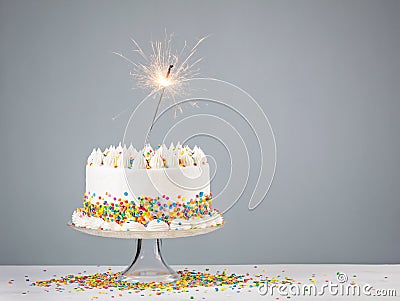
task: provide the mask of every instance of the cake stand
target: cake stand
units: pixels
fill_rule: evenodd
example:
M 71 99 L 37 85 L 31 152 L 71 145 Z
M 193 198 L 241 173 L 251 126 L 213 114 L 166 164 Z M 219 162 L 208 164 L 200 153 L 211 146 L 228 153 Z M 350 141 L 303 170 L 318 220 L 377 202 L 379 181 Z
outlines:
M 222 228 L 223 224 L 219 226 L 214 226 L 206 228 L 183 230 L 151 231 L 115 231 L 95 229 L 89 229 L 75 226 L 70 221 L 67 225 L 73 229 L 91 235 L 105 237 L 125 239 L 137 239 L 135 256 L 132 262 L 120 275 L 120 280 L 131 282 L 170 282 L 178 280 L 180 277 L 166 262 L 163 258 L 161 253 L 162 245 L 162 239 L 171 238 L 189 237 L 209 233 Z

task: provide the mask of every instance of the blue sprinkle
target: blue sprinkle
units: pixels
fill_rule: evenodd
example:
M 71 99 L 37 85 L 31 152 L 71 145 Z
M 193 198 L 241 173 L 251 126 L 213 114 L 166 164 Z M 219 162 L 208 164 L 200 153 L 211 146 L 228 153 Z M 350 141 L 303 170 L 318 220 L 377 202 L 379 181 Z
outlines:
M 125 194 L 123 195 L 128 196 L 128 193 L 126 192 L 123 193 Z
M 203 192 L 200 192 L 199 195 L 201 198 L 203 196 Z

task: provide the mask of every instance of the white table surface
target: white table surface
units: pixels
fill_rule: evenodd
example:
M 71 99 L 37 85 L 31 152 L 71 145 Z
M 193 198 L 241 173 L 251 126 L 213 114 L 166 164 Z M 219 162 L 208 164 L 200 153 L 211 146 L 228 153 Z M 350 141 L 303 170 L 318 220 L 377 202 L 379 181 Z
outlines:
M 161 295 L 155 295 L 154 291 L 148 290 L 140 292 L 91 289 L 92 290 L 78 291 L 74 290 L 74 285 L 64 286 L 58 291 L 53 287 L 39 287 L 31 286 L 30 283 L 39 280 L 44 280 L 72 274 L 91 274 L 110 270 L 114 272 L 120 271 L 125 268 L 121 266 L 110 267 L 106 266 L 0 266 L 0 301 L 25 300 L 137 300 L 145 299 L 170 300 L 311 300 L 354 300 L 400 300 L 400 265 L 295 265 L 289 264 L 257 265 L 233 265 L 173 266 L 176 270 L 187 268 L 205 272 L 207 267 L 210 274 L 227 269 L 226 274 L 244 274 L 249 273 L 249 277 L 262 274 L 272 278 L 282 279 L 288 277 L 304 284 L 311 284 L 313 280 L 318 289 L 329 281 L 337 283 L 337 272 L 346 273 L 349 279 L 344 285 L 356 284 L 362 288 L 366 283 L 372 286 L 371 294 L 375 294 L 378 290 L 387 289 L 396 290 L 396 296 L 374 297 L 366 296 L 361 293 L 361 297 L 330 295 L 326 289 L 324 296 L 294 296 L 289 294 L 290 298 L 280 295 L 276 290 L 273 296 L 269 295 L 261 296 L 257 288 L 244 288 L 239 291 L 228 287 L 217 291 L 213 288 L 200 287 L 192 288 L 187 292 L 182 293 L 166 292 Z

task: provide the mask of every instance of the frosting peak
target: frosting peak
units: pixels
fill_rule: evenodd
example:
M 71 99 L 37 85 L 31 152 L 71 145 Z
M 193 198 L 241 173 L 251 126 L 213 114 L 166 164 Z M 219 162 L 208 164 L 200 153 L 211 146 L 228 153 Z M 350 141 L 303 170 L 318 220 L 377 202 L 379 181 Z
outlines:
M 169 148 L 164 144 L 160 145 L 154 149 L 147 143 L 144 148 L 138 151 L 131 144 L 128 148 L 120 143 L 117 147 L 111 145 L 102 152 L 100 148 L 96 149 L 93 149 L 87 160 L 87 166 L 105 166 L 115 168 L 149 169 L 171 168 L 193 166 L 204 164 L 207 164 L 206 156 L 200 147 L 196 146 L 192 149 L 187 145 L 182 146 L 179 141 L 175 146 L 172 142 Z

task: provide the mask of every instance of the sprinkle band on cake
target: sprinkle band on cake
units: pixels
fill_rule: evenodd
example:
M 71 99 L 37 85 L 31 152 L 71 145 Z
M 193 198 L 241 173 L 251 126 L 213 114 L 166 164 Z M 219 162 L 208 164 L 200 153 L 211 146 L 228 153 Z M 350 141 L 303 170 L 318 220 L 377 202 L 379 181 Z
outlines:
M 74 211 L 72 221 L 75 226 L 96 229 L 118 231 L 152 231 L 183 230 L 195 228 L 205 228 L 223 224 L 222 216 L 217 210 L 212 208 L 212 195 L 209 184 L 209 169 L 206 157 L 200 148 L 196 147 L 192 150 L 187 146 L 183 147 L 179 144 L 175 146 L 172 143 L 169 149 L 164 145 L 158 147 L 155 151 L 147 144 L 143 150 L 138 152 L 131 146 L 127 148 L 120 145 L 116 148 L 112 146 L 104 151 L 94 150 L 88 159 L 86 170 L 86 192 L 84 196 L 84 206 Z

